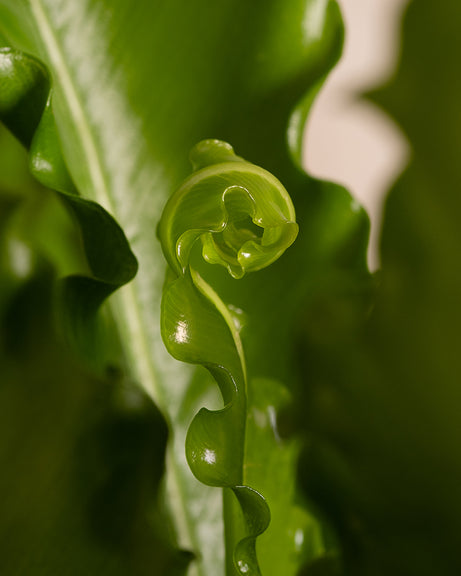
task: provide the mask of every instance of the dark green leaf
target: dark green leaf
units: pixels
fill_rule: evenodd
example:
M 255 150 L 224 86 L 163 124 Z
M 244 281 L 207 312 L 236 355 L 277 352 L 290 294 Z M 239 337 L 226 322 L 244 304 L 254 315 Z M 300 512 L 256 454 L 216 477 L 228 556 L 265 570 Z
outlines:
M 455 2 L 444 2 L 437 6 L 426 0 L 413 1 L 405 18 L 403 56 L 397 79 L 375 97 L 402 123 L 413 148 L 412 162 L 387 199 L 382 236 L 382 268 L 376 290 L 377 302 L 370 317 L 364 309 L 361 318 L 356 289 L 335 302 L 320 302 L 325 314 L 342 329 L 319 338 L 316 310 L 306 318 L 304 332 L 306 403 L 305 421 L 312 440 L 302 467 L 308 487 L 334 520 L 344 545 L 346 573 L 356 576 L 406 575 L 430 576 L 460 574 L 461 564 L 457 551 L 460 531 L 461 484 L 459 411 L 461 406 L 459 338 L 461 278 L 459 255 L 461 247 L 461 206 L 459 164 L 461 117 L 459 110 L 461 83 L 457 63 L 461 50 L 461 6 Z
M 6 318 L 8 340 L 3 346 L 0 358 L 2 369 L 0 385 L 0 444 L 2 511 L 0 519 L 0 573 L 17 575 L 44 574 L 121 576 L 128 574 L 143 576 L 158 570 L 159 574 L 184 574 L 189 558 L 173 551 L 165 520 L 160 484 L 164 468 L 164 457 L 167 434 L 166 425 L 150 399 L 136 388 L 113 372 L 103 380 L 96 380 L 82 373 L 54 339 L 51 326 L 52 276 L 43 271 L 29 280 L 16 295 Z

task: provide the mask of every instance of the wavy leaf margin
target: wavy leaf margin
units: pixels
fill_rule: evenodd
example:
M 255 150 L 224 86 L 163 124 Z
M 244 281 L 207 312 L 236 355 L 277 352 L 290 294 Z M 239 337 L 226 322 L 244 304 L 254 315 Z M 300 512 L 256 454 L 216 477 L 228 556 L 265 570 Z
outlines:
M 80 227 L 82 242 L 88 265 L 88 275 L 73 275 L 62 279 L 59 288 L 59 310 L 56 315 L 62 335 L 73 350 L 82 354 L 85 359 L 100 369 L 105 363 L 95 352 L 98 346 L 94 335 L 96 312 L 107 297 L 118 288 L 130 281 L 136 275 L 138 263 L 121 228 L 111 215 L 96 203 L 79 196 L 68 172 L 62 154 L 54 122 L 52 109 L 53 91 L 46 67 L 35 58 L 13 48 L 1 48 L 0 53 L 0 81 L 2 88 L 0 99 L 0 119 L 29 150 L 29 161 L 31 172 L 40 183 L 58 192 L 61 199 L 75 217 Z
M 193 253 L 201 243 L 202 256 L 207 262 L 224 266 L 234 279 L 242 278 L 246 273 L 259 270 L 271 264 L 294 242 L 298 232 L 293 205 L 287 192 L 280 182 L 267 171 L 236 156 L 230 144 L 217 140 L 205 140 L 196 145 L 190 153 L 194 171 L 170 198 L 159 222 L 158 233 L 169 267 L 162 302 L 161 324 L 165 346 L 176 359 L 193 364 L 202 364 L 215 377 L 225 405 L 222 409 L 212 411 L 203 407 L 192 421 L 186 438 L 186 456 L 194 475 L 204 484 L 231 489 L 240 504 L 246 527 L 246 535 L 234 544 L 233 560 L 240 574 L 260 574 L 255 549 L 256 538 L 267 529 L 270 521 L 270 510 L 264 498 L 259 492 L 244 484 L 245 433 L 247 414 L 247 382 L 244 352 L 238 329 L 231 312 L 214 290 L 192 267 Z

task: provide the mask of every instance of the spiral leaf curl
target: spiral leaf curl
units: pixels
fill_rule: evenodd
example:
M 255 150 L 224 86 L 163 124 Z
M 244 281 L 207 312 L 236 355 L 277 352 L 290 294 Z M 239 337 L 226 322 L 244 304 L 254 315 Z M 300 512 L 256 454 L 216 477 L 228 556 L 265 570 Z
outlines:
M 224 266 L 234 279 L 240 279 L 248 272 L 260 270 L 274 262 L 296 239 L 298 228 L 291 199 L 282 184 L 268 172 L 236 156 L 230 144 L 217 140 L 205 140 L 196 145 L 190 154 L 194 171 L 169 199 L 159 224 L 158 233 L 169 268 L 162 303 L 162 333 L 167 350 L 178 360 L 205 366 L 214 377 L 220 389 L 224 404 L 222 410 L 201 409 L 191 423 L 186 440 L 186 456 L 194 476 L 207 485 L 231 489 L 239 502 L 246 527 L 246 536 L 235 544 L 234 563 L 241 574 L 260 574 L 255 549 L 256 537 L 266 530 L 270 520 L 269 508 L 263 496 L 244 483 L 244 456 L 247 403 L 247 381 L 244 353 L 239 333 L 230 310 L 211 286 L 191 267 L 190 260 L 194 244 L 201 243 L 202 256 L 209 263 Z

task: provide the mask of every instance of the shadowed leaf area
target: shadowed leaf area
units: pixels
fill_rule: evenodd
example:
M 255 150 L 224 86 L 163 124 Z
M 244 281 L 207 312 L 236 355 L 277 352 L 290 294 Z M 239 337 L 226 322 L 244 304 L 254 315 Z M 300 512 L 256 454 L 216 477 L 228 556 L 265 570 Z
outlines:
M 161 494 L 161 488 L 167 432 L 165 423 L 150 399 L 130 383 L 122 381 L 115 371 L 98 380 L 85 375 L 59 346 L 50 327 L 50 272 L 45 268 L 26 281 L 16 293 L 2 322 L 2 335 L 0 395 L 0 491 L 2 498 L 0 521 L 0 573 L 7 575 L 113 575 L 184 574 L 190 555 L 173 550 Z
M 315 307 L 306 313 L 300 355 L 305 380 L 303 418 L 309 440 L 301 468 L 305 488 L 331 517 L 344 547 L 344 573 L 352 576 L 418 576 L 455 575 L 461 573 L 461 561 L 458 553 L 461 530 L 461 441 L 460 410 L 461 404 L 460 305 L 461 283 L 461 181 L 459 168 L 461 76 L 457 64 L 461 50 L 461 8 L 458 2 L 443 2 L 435 8 L 432 2 L 421 0 L 411 3 L 404 21 L 402 62 L 393 83 L 372 97 L 398 120 L 411 142 L 413 153 L 411 164 L 395 186 L 386 203 L 381 248 L 382 270 L 377 279 L 373 310 L 363 309 L 353 289 L 347 298 L 328 299 L 324 294 Z M 324 319 L 330 319 L 337 330 L 323 331 Z

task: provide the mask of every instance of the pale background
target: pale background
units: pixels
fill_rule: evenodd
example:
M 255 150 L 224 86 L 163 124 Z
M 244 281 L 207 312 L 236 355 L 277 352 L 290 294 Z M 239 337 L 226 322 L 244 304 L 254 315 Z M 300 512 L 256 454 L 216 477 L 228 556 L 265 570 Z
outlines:
M 369 263 L 373 269 L 379 266 L 378 248 L 382 204 L 384 197 L 407 163 L 410 151 L 407 141 L 396 125 L 381 110 L 356 96 L 361 92 L 380 86 L 392 75 L 397 65 L 400 49 L 400 27 L 403 11 L 409 0 L 337 0 L 341 6 L 346 27 L 346 37 L 343 58 L 332 73 L 314 105 L 307 127 L 304 146 L 305 162 L 308 171 L 315 176 L 341 183 L 347 187 L 358 201 L 365 207 L 371 218 L 371 239 L 369 253 Z

